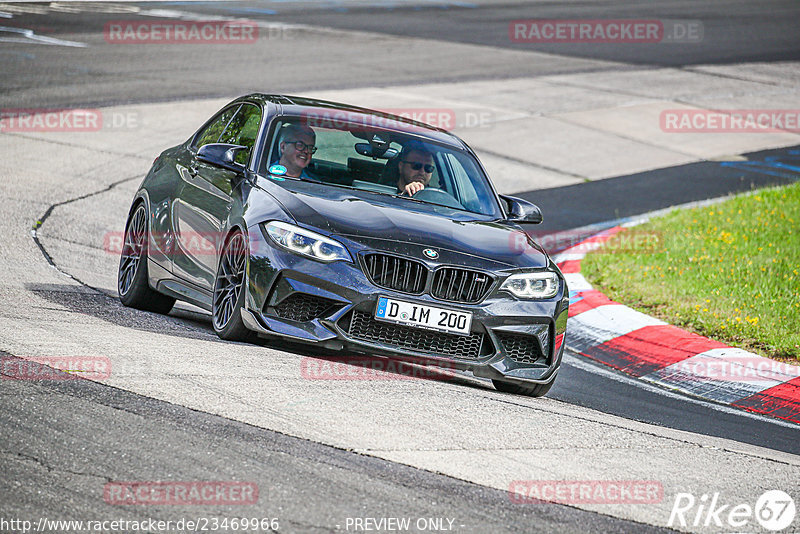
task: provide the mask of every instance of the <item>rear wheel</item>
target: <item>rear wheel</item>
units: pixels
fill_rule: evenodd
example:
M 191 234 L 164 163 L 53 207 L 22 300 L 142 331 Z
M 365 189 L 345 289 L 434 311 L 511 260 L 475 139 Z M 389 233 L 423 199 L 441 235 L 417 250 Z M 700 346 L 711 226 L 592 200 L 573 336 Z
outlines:
M 502 392 L 529 396 L 534 397 L 541 397 L 548 393 L 555 382 L 556 377 L 554 377 L 548 384 L 535 384 L 525 385 L 494 379 L 492 381 L 495 389 Z
M 123 247 L 120 260 L 118 275 L 118 294 L 123 305 L 142 310 L 165 314 L 169 312 L 175 303 L 175 299 L 157 292 L 150 287 L 148 281 L 147 255 L 148 245 L 147 212 L 144 204 L 140 203 L 134 210 L 127 223 Z
M 244 325 L 241 315 L 245 291 L 244 284 L 245 280 L 246 258 L 248 250 L 244 234 L 238 230 L 228 239 L 221 257 L 216 277 L 213 295 L 213 305 L 212 312 L 214 329 L 220 338 L 233 341 L 253 341 L 257 336 Z

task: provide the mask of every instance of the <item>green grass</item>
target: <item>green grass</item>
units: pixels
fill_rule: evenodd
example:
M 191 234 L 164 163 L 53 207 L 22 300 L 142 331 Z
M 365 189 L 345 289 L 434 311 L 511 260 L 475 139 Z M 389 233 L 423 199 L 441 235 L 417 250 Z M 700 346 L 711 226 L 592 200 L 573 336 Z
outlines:
M 688 330 L 772 358 L 797 363 L 800 359 L 800 183 L 785 187 L 761 190 L 710 207 L 676 211 L 618 234 L 608 242 L 608 249 L 589 254 L 582 262 L 582 273 L 593 286 L 614 300 Z

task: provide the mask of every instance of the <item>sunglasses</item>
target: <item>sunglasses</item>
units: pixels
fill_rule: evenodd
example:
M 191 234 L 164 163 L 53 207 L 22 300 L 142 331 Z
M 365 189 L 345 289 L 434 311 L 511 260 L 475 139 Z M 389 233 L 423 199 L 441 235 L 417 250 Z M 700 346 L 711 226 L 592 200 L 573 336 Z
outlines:
M 417 162 L 402 161 L 402 163 L 406 163 L 406 164 L 410 165 L 413 170 L 417 171 L 424 168 L 425 173 L 433 173 L 435 169 L 435 166 L 430 164 L 424 164 Z
M 301 141 L 288 141 L 284 141 L 289 144 L 293 144 L 296 149 L 297 150 L 302 152 L 308 150 L 312 155 L 317 151 L 317 147 L 312 145 L 308 145 Z

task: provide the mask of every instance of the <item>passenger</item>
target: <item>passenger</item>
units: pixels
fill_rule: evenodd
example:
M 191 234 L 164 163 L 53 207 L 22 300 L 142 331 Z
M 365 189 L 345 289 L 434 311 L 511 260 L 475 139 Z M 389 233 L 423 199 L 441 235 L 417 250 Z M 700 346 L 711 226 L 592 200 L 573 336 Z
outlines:
M 280 160 L 276 163 L 286 168 L 285 176 L 315 180 L 319 180 L 305 170 L 311 161 L 312 156 L 317 150 L 315 143 L 316 135 L 313 129 L 307 126 L 293 123 L 283 127 L 280 132 L 279 149 Z
M 411 141 L 404 146 L 401 152 L 398 156 L 398 176 L 397 187 L 398 193 L 412 196 L 427 186 L 431 180 L 432 174 L 435 170 L 433 154 L 421 143 L 416 141 Z

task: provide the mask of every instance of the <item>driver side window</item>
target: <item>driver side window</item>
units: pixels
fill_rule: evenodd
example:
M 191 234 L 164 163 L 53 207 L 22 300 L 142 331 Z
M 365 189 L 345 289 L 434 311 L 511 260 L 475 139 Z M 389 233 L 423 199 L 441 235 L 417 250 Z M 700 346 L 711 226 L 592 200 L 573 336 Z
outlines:
M 249 150 L 240 152 L 236 156 L 235 162 L 245 165 L 247 164 L 259 130 L 262 115 L 259 107 L 251 104 L 243 104 L 239 109 L 220 137 L 218 142 L 222 143 L 246 146 Z
M 192 146 L 196 149 L 208 144 L 219 142 L 220 137 L 238 109 L 239 105 L 234 105 L 224 110 L 202 131 L 198 134 Z

